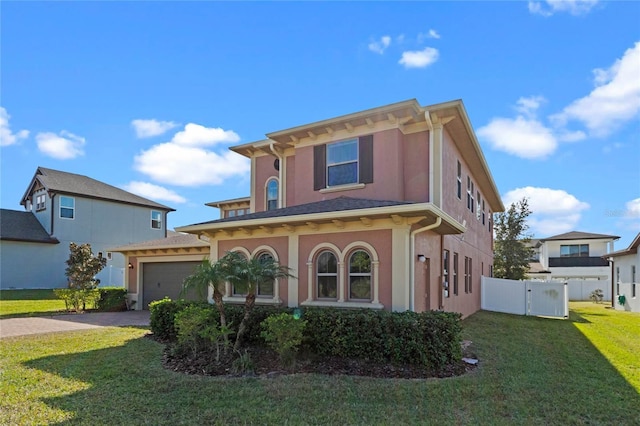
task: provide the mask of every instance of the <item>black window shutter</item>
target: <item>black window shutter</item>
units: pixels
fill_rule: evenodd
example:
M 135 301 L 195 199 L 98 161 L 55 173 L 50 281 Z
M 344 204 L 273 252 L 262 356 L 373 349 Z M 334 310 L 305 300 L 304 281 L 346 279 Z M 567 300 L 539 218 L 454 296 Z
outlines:
M 373 135 L 359 137 L 359 183 L 373 183 Z
M 326 145 L 315 145 L 314 148 L 314 191 L 322 189 L 326 187 Z

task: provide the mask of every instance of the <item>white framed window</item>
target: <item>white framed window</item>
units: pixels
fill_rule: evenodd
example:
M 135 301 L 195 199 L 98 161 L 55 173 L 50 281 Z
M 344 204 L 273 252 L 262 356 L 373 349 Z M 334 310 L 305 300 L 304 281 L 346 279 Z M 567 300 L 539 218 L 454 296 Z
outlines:
M 268 181 L 266 187 L 266 210 L 273 210 L 278 208 L 279 201 L 278 199 L 279 187 L 277 179 L 273 178 Z
M 338 263 L 336 255 L 330 251 L 324 251 L 317 257 L 316 264 L 316 297 L 319 299 L 337 300 L 338 296 Z
M 560 245 L 560 257 L 589 257 L 589 244 L 574 244 L 572 245 Z
M 64 196 L 60 196 L 60 218 L 70 219 L 74 219 L 75 215 L 75 201 L 74 197 Z
M 449 298 L 449 250 L 444 250 L 443 253 L 443 294 L 445 298 Z
M 36 195 L 36 204 L 35 202 L 36 211 L 46 210 L 46 198 L 45 194 L 38 194 L 40 195 Z
M 372 273 L 371 257 L 365 250 L 356 250 L 349 256 L 349 299 L 359 301 L 370 301 L 372 298 L 372 281 L 371 277 Z
M 473 182 L 472 181 L 470 176 L 468 176 L 467 179 L 467 208 L 473 213 L 475 209 L 475 203 L 474 196 L 475 186 Z
M 154 229 L 162 229 L 162 212 L 160 211 L 152 210 L 151 213 L 151 228 Z
M 257 284 L 256 293 L 256 297 L 265 297 L 272 298 L 274 297 L 275 279 L 267 279 L 262 281 Z M 274 260 L 273 256 L 268 252 L 262 252 L 257 255 L 258 261 L 263 262 L 270 261 Z
M 458 264 L 459 254 L 455 252 L 454 251 L 453 260 L 453 266 L 452 270 L 453 274 L 453 292 L 454 296 L 459 294 L 458 275 Z
M 460 161 L 457 161 L 457 183 L 456 181 L 457 189 L 457 198 L 461 200 L 462 188 L 462 170 Z
M 358 183 L 358 139 L 353 139 L 327 145 L 327 155 L 326 162 L 327 170 L 326 174 L 327 178 L 327 187 Z

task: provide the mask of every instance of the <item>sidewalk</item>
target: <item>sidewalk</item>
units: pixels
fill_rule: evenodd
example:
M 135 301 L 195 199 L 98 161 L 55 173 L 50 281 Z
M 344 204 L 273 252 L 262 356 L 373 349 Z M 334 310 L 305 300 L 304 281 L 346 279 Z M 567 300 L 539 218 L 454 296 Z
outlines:
M 58 315 L 17 318 L 0 319 L 0 338 L 6 338 L 26 335 L 50 333 L 56 332 L 89 329 L 114 326 L 149 326 L 149 311 L 126 311 L 122 312 L 108 312 Z

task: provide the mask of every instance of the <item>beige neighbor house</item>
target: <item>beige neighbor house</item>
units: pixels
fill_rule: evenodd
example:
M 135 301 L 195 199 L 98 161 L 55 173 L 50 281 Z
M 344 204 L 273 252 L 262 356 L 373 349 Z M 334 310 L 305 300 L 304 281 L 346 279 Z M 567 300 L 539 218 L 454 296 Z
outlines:
M 291 268 L 295 277 L 261 284 L 257 290 L 257 303 L 297 307 L 320 306 L 420 311 L 442 309 L 469 315 L 480 309 L 480 276 L 491 274 L 493 261 L 492 213 L 505 210 L 462 102 L 458 100 L 424 107 L 415 100 L 409 100 L 267 134 L 266 139 L 230 148 L 251 160 L 251 197 L 207 204 L 221 209 L 221 219 L 176 228 L 208 243 L 209 256 L 214 260 L 233 250 L 250 257 L 268 256 Z M 190 248 L 176 249 L 120 250 L 128 256 L 134 271 L 157 256 L 169 259 L 169 254 L 197 257 L 203 253 L 187 252 Z M 144 273 L 131 272 L 128 284 L 133 297 L 149 300 L 144 294 L 154 283 L 145 283 Z M 225 301 L 243 303 L 244 297 L 227 285 Z
M 638 249 L 640 246 L 640 232 L 634 239 L 626 249 L 621 250 L 609 253 L 604 257 L 611 262 L 613 273 L 613 292 L 612 306 L 619 310 L 625 310 L 635 312 L 640 312 L 640 286 L 638 273 L 640 275 L 640 252 Z

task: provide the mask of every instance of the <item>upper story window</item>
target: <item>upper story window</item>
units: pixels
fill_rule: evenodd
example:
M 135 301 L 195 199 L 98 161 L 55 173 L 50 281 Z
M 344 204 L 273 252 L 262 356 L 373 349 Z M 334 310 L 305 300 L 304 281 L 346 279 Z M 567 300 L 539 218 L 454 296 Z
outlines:
M 41 194 L 36 196 L 36 201 L 35 205 L 36 207 L 36 211 L 46 210 L 46 198 L 45 194 Z
M 62 218 L 73 219 L 75 216 L 75 198 L 66 196 L 60 196 L 60 217 Z
M 483 198 L 482 203 L 482 225 L 485 225 L 486 216 L 485 211 L 485 201 Z
M 461 199 L 462 183 L 462 170 L 460 161 L 457 161 L 457 183 L 456 181 L 457 189 L 457 195 L 458 199 Z
M 459 257 L 458 253 L 454 252 L 453 259 L 453 291 L 454 295 L 458 295 L 459 293 L 458 273 L 458 269 Z
M 373 183 L 373 136 L 369 135 L 358 138 L 322 145 L 314 145 L 314 190 L 321 190 L 326 188 L 337 187 L 345 185 Z
M 443 254 L 443 289 L 444 297 L 449 297 L 449 251 L 444 249 Z
M 154 210 L 152 210 L 151 213 L 151 228 L 154 229 L 162 229 L 162 212 Z
M 573 245 L 560 245 L 560 257 L 589 257 L 589 244 L 575 244 Z
M 266 210 L 273 210 L 278 208 L 278 192 L 279 194 L 278 181 L 275 179 L 270 179 L 266 186 Z
M 474 192 L 474 188 L 475 186 L 470 177 L 469 175 L 467 178 L 467 208 L 473 213 L 475 209 Z

